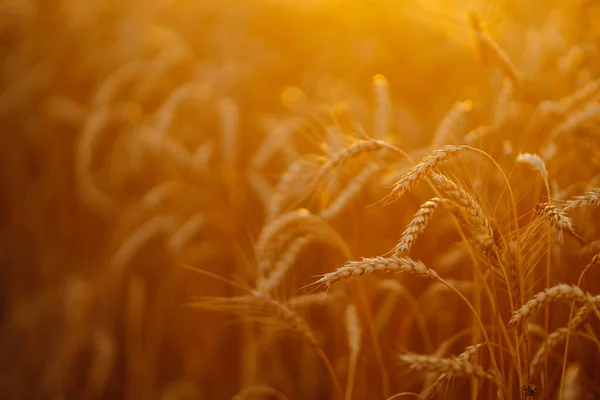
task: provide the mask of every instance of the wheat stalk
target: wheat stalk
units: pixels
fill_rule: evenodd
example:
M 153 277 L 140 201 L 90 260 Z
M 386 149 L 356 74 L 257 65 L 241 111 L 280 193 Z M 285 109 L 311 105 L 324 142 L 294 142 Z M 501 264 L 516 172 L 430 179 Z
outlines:
M 474 13 L 469 13 L 469 22 L 477 40 L 478 47 L 483 58 L 486 59 L 488 55 L 491 55 L 497 66 L 513 83 L 517 87 L 521 87 L 523 80 L 523 74 L 518 70 L 504 50 L 500 46 L 489 34 L 486 30 L 479 16 Z
M 348 344 L 350 351 L 347 385 L 345 399 L 347 400 L 351 400 L 355 378 L 357 361 L 361 343 L 361 329 L 356 306 L 352 304 L 347 307 L 345 316 L 346 322 L 346 329 Z

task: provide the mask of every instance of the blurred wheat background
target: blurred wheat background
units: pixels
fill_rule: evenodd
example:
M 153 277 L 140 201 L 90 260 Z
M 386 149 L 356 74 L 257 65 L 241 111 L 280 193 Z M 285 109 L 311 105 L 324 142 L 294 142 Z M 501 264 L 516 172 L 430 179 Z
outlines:
M 0 266 L 0 399 L 287 399 L 495 398 L 600 399 L 599 284 L 600 239 L 600 91 L 600 1 L 433 0 L 223 0 L 5 0 L 0 3 Z

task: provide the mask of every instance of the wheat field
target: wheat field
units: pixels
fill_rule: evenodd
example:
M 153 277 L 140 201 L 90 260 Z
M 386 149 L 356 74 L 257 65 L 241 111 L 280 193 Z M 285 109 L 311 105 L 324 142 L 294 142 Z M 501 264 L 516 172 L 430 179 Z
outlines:
M 6 0 L 0 3 L 0 239 L 0 399 L 127 399 L 131 400 L 256 399 L 600 399 L 600 24 L 600 1 L 588 0 L 526 2 L 513 0 L 310 0 L 295 2 L 288 0 Z

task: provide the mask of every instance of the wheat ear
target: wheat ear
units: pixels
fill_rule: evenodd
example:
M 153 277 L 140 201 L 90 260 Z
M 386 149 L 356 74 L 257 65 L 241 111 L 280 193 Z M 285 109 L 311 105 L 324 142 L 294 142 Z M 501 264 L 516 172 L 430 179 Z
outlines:
M 328 287 L 334 283 L 341 280 L 350 280 L 356 277 L 366 275 L 371 275 L 377 273 L 386 273 L 390 274 L 407 273 L 423 277 L 427 277 L 433 279 L 439 279 L 437 273 L 425 266 L 422 262 L 413 260 L 407 257 L 401 257 L 393 256 L 389 258 L 382 257 L 364 258 L 359 261 L 349 261 L 344 266 L 333 272 L 328 273 L 322 276 L 316 283 L 323 284 Z
M 565 400 L 579 400 L 584 398 L 583 395 L 587 389 L 585 385 L 582 385 L 582 381 L 580 377 L 581 369 L 579 365 L 574 363 L 570 363 L 566 370 L 564 382 L 560 395 L 560 399 Z
M 274 190 L 267 208 L 267 221 L 270 221 L 277 217 L 283 211 L 285 203 L 289 196 L 289 193 L 293 191 L 294 186 L 300 181 L 302 181 L 301 176 L 311 164 L 306 158 L 301 158 L 290 164 L 286 171 L 282 174 Z
M 527 164 L 534 168 L 534 169 L 538 171 L 543 179 L 548 179 L 548 174 L 546 166 L 544 162 L 539 155 L 535 154 L 526 153 L 522 153 L 517 156 L 516 163 L 522 163 Z
M 552 302 L 561 300 L 587 302 L 594 306 L 595 301 L 593 296 L 584 292 L 580 287 L 564 284 L 559 284 L 555 286 L 548 288 L 537 294 L 519 309 L 513 313 L 512 317 L 508 324 L 509 329 L 514 327 L 524 322 L 536 311 L 540 308 L 546 306 Z
M 420 206 L 419 210 L 414 215 L 408 226 L 402 234 L 400 239 L 394 250 L 394 255 L 399 256 L 403 254 L 407 254 L 416 240 L 418 236 L 424 232 L 435 210 L 439 203 L 440 198 L 432 198 Z
M 121 271 L 131 262 L 136 254 L 153 238 L 162 234 L 167 234 L 172 230 L 173 224 L 173 218 L 164 216 L 155 216 L 142 224 L 131 234 L 126 238 L 118 249 L 111 258 L 110 263 L 111 268 Z
M 262 271 L 266 272 L 266 276 L 260 274 L 257 281 L 257 291 L 266 294 L 272 291 L 282 280 L 285 275 L 289 270 L 299 255 L 310 243 L 316 239 L 316 235 L 308 234 L 294 239 L 283 254 L 270 271 Z
M 390 149 L 396 152 L 399 151 L 389 144 L 381 140 L 360 140 L 336 153 L 322 165 L 317 174 L 315 181 L 321 181 L 326 174 L 342 165 L 349 160 L 364 153 L 371 152 L 383 149 Z
M 344 241 L 338 233 L 323 219 L 319 216 L 312 214 L 308 209 L 299 209 L 282 215 L 265 225 L 256 243 L 255 250 L 255 254 L 259 267 L 259 274 L 262 276 L 267 276 L 271 267 L 271 263 L 276 247 L 275 243 L 278 238 L 289 234 L 292 237 L 297 234 L 312 234 L 340 249 L 345 256 L 349 258 L 349 251 Z
M 566 230 L 570 234 L 580 241 L 583 245 L 586 241 L 579 235 L 575 229 L 571 218 L 570 218 L 565 214 L 564 210 L 550 203 L 540 203 L 535 206 L 535 213 L 550 222 L 552 226 L 558 229 L 561 233 Z
M 466 148 L 462 146 L 448 145 L 441 149 L 433 151 L 433 153 L 425 157 L 422 161 L 417 164 L 406 174 L 396 182 L 390 196 L 400 197 L 405 193 L 412 189 L 418 182 L 428 174 L 437 166 L 441 163 L 457 155 Z
M 558 345 L 566 341 L 568 333 L 576 331 L 584 325 L 588 320 L 590 313 L 594 310 L 591 304 L 586 304 L 580 308 L 571 321 L 568 327 L 563 327 L 558 329 L 550 334 L 537 351 L 533 358 L 530 368 L 530 372 L 531 376 L 535 376 L 542 370 L 546 353 L 551 351 Z M 600 296 L 596 296 L 596 304 L 600 304 Z
M 320 213 L 321 217 L 325 219 L 332 219 L 339 215 L 349 203 L 358 196 L 361 191 L 369 182 L 372 177 L 378 173 L 382 168 L 378 165 L 373 163 L 367 166 L 347 184 L 346 188 L 342 190 L 330 205 Z
M 390 129 L 391 111 L 391 105 L 389 83 L 385 76 L 378 74 L 373 77 L 373 89 L 375 102 L 374 119 L 374 136 L 378 139 L 382 139 L 389 134 Z
M 485 343 L 481 343 L 474 345 L 468 346 L 461 354 L 456 357 L 456 360 L 470 362 L 472 362 L 473 357 L 480 348 L 486 345 Z M 447 373 L 442 373 L 432 385 L 428 387 L 424 396 L 425 398 L 429 398 L 433 396 L 441 385 L 452 377 L 452 376 Z
M 412 370 L 417 371 L 433 372 L 445 374 L 448 377 L 475 377 L 489 380 L 499 385 L 498 379 L 481 367 L 470 362 L 465 359 L 461 359 L 457 357 L 447 358 L 443 358 L 434 356 L 411 353 L 407 353 L 399 356 L 399 360 L 403 363 L 409 364 Z
M 494 230 L 491 222 L 477 201 L 462 187 L 445 176 L 432 172 L 430 175 L 436 187 L 442 192 L 451 200 L 459 205 L 462 209 L 467 217 L 466 221 L 474 230 L 477 234 L 476 236 L 477 242 L 481 244 L 485 250 L 492 248 L 494 241 Z
M 550 137 L 554 137 L 560 135 L 566 134 L 575 130 L 585 124 L 596 119 L 600 113 L 600 104 L 595 103 L 591 103 L 582 109 L 574 112 L 562 123 L 555 128 L 549 133 Z
M 577 91 L 571 95 L 567 97 L 562 99 L 558 102 L 557 107 L 561 113 L 565 114 L 570 112 L 584 105 L 588 104 L 597 97 L 600 96 L 600 79 L 591 82 L 587 84 L 582 88 Z
M 450 142 L 456 142 L 457 139 L 464 136 L 466 129 L 468 116 L 473 109 L 473 102 L 466 100 L 468 101 L 457 101 L 443 118 L 439 124 L 433 136 L 433 145 L 437 147 L 441 146 Z
M 581 196 L 577 196 L 567 201 L 563 204 L 562 211 L 567 212 L 579 208 L 594 208 L 600 206 L 600 188 L 595 188 Z

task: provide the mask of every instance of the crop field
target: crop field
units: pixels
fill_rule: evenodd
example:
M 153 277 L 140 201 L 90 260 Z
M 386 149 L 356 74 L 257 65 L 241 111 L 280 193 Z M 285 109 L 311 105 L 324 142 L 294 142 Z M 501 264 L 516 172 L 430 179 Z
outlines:
M 586 400 L 600 397 L 600 0 L 301 0 L 2 0 L 0 12 L 0 399 L 252 400 L 533 399 Z

